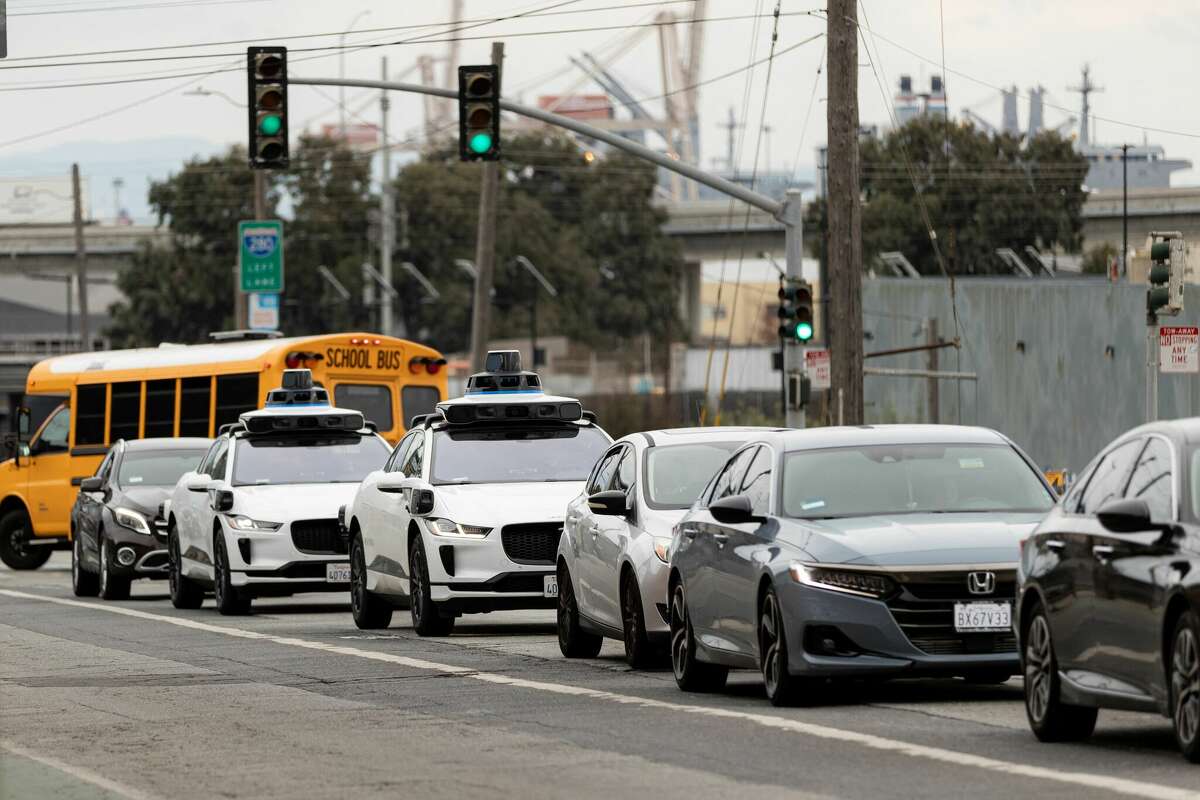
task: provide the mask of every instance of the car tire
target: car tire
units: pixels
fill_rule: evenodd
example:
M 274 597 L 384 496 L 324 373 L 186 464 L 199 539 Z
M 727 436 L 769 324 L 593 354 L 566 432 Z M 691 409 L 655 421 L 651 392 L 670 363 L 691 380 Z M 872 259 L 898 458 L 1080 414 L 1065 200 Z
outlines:
M 27 513 L 19 508 L 9 512 L 0 517 L 0 560 L 12 570 L 32 570 L 40 568 L 50 558 L 53 548 L 48 546 L 29 546 L 28 541 L 33 537 L 33 529 Z
M 214 536 L 213 558 L 214 566 L 214 596 L 216 607 L 219 613 L 227 616 L 244 615 L 250 612 L 251 598 L 247 592 L 232 585 L 223 533 L 219 531 Z
M 563 565 L 559 565 L 557 577 L 559 590 L 557 608 L 557 633 L 560 650 L 565 658 L 595 658 L 600 652 L 603 641 L 601 636 L 583 630 L 579 621 L 579 611 L 569 570 Z
M 1060 698 L 1060 684 L 1049 624 L 1044 610 L 1039 604 L 1033 610 L 1022 635 L 1025 707 L 1028 721 L 1035 736 L 1042 742 L 1060 742 L 1085 740 L 1093 733 L 1099 709 L 1065 704 Z
M 129 598 L 131 582 L 129 578 L 117 573 L 114 559 L 113 544 L 106 538 L 102 530 L 98 533 L 100 560 L 98 594 L 101 599 L 108 600 L 124 600 Z
M 647 634 L 642 601 L 636 576 L 628 572 L 621 582 L 621 605 L 623 636 L 626 661 L 633 669 L 643 669 L 655 666 L 661 661 L 662 655 L 651 643 Z
M 367 589 L 367 580 L 364 549 L 361 534 L 356 531 L 352 536 L 350 552 L 351 584 L 350 594 L 352 615 L 357 628 L 364 630 L 386 629 L 390 625 L 393 614 L 393 606 L 383 598 Z
M 1195 612 L 1187 611 L 1177 620 L 1171 640 L 1172 644 L 1169 660 L 1171 717 L 1177 743 L 1186 760 L 1200 764 L 1200 626 Z
M 764 688 L 768 699 L 774 706 L 781 707 L 794 705 L 808 699 L 812 694 L 805 690 L 813 683 L 812 679 L 795 676 L 789 670 L 788 649 L 785 624 L 781 605 L 773 586 L 769 586 L 760 603 L 758 630 L 760 665 L 764 680 Z
M 443 614 L 437 603 L 432 601 L 427 562 L 422 537 L 416 536 L 410 548 L 409 558 L 410 596 L 410 610 L 412 625 L 417 634 L 421 636 L 447 636 L 452 632 L 456 618 Z
M 728 675 L 728 667 L 702 662 L 697 658 L 694 632 L 688 613 L 682 582 L 673 587 L 670 618 L 671 632 L 671 658 L 674 677 L 680 689 L 691 692 L 716 692 L 724 688 Z
M 180 547 L 177 532 L 173 524 L 168 530 L 168 559 L 169 563 L 168 574 L 169 592 L 172 604 L 178 610 L 199 609 L 203 605 L 204 595 L 203 588 L 196 582 L 183 574 Z
M 99 589 L 97 574 L 86 569 L 83 563 L 81 534 L 77 531 L 73 537 L 72 550 L 72 586 L 73 594 L 78 597 L 93 597 L 97 596 Z

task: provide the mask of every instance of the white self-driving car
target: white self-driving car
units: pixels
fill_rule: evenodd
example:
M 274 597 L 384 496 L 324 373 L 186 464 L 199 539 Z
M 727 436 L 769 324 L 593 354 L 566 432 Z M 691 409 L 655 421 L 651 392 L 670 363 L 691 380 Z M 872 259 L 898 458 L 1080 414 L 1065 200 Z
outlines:
M 436 412 L 416 418 L 384 467 L 368 475 L 341 516 L 351 555 L 351 605 L 356 624 L 363 629 L 388 627 L 395 607 L 409 606 L 414 629 L 422 636 L 449 634 L 458 615 L 508 609 L 553 608 L 558 599 L 555 560 L 567 502 L 579 493 L 592 465 L 612 441 L 575 399 L 544 395 L 537 374 L 521 371 L 518 352 L 504 351 L 488 354 L 487 371 L 469 377 L 466 396 L 438 404 Z
M 595 464 L 582 491 L 567 506 L 564 534 L 558 546 L 558 628 L 560 649 L 566 657 L 595 657 L 604 637 L 624 640 L 627 661 L 634 667 L 647 667 L 666 654 L 669 636 L 667 596 L 669 549 L 674 527 L 732 452 L 754 437 L 773 429 L 746 427 L 676 428 L 631 434 L 616 441 Z
M 265 408 L 240 415 L 240 421 L 224 428 L 196 470 L 182 475 L 167 504 L 170 596 L 176 608 L 199 608 L 206 588 L 211 586 L 218 610 L 223 614 L 247 613 L 254 597 L 317 591 L 346 591 L 350 578 L 347 554 L 337 526 L 337 512 L 350 498 L 363 478 L 387 459 L 390 447 L 365 421 L 361 412 L 330 407 L 325 389 L 314 388 L 309 370 L 286 370 L 283 388 L 270 392 Z

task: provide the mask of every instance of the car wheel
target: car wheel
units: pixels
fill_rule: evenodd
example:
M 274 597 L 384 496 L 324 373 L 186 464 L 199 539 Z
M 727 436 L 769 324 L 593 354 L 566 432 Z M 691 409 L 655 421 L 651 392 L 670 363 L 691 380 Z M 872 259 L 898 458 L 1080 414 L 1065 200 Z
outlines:
M 722 690 L 728 677 L 728 668 L 719 665 L 704 663 L 697 658 L 694 632 L 688 614 L 683 586 L 680 582 L 674 588 L 670 615 L 671 637 L 671 656 L 673 672 L 677 684 L 683 691 L 702 692 L 712 692 Z
M 381 597 L 368 590 L 364 548 L 361 535 L 355 531 L 352 539 L 350 560 L 351 574 L 351 609 L 356 626 L 362 630 L 385 629 L 390 625 L 393 614 L 393 607 Z
M 636 576 L 629 572 L 622 581 L 621 594 L 622 599 L 621 604 L 623 635 L 626 659 L 630 666 L 636 669 L 640 669 L 654 666 L 660 660 L 660 655 L 654 648 L 647 635 L 642 602 Z
M 121 600 L 128 599 L 130 592 L 130 579 L 116 573 L 116 565 L 114 561 L 113 544 L 105 538 L 101 530 L 99 535 L 100 567 L 98 593 L 101 598 L 107 600 Z
M 224 543 L 224 535 L 218 531 L 214 536 L 213 560 L 214 564 L 214 599 L 218 612 L 224 615 L 243 615 L 249 612 L 251 604 L 251 598 L 244 590 L 234 587 L 231 582 L 231 575 Z
M 1200 639 L 1197 635 L 1197 616 L 1190 611 L 1181 616 L 1175 625 L 1170 658 L 1170 668 L 1171 708 L 1176 740 L 1185 758 L 1193 762 L 1200 762 Z
M 566 658 L 595 658 L 600 652 L 602 645 L 602 637 L 582 629 L 579 622 L 579 611 L 569 571 L 565 566 L 559 566 L 557 578 L 559 589 L 557 608 L 557 633 L 560 650 Z
M 410 613 L 414 630 L 421 636 L 446 636 L 452 632 L 455 622 L 454 617 L 443 615 L 437 604 L 431 598 L 431 588 L 429 584 L 428 569 L 422 540 L 419 535 L 414 540 L 410 550 Z
M 14 510 L 0 517 L 0 560 L 12 570 L 32 570 L 41 567 L 51 556 L 52 548 L 47 546 L 32 546 L 28 543 L 33 536 L 32 524 L 24 510 Z
M 98 592 L 98 576 L 84 567 L 82 556 L 82 547 L 81 534 L 76 532 L 73 540 L 72 551 L 72 587 L 74 595 L 78 597 L 95 597 Z
M 178 609 L 196 609 L 201 607 L 204 597 L 204 592 L 200 585 L 182 573 L 182 563 L 178 535 L 173 524 L 168 531 L 168 557 L 169 563 L 168 578 L 170 598 L 174 607 Z
M 758 633 L 760 660 L 766 694 L 771 703 L 776 706 L 792 705 L 803 699 L 805 686 L 810 682 L 791 674 L 788 664 L 788 650 L 783 612 L 774 588 L 769 586 L 760 605 Z
M 1044 742 L 1078 741 L 1088 738 L 1094 730 L 1098 712 L 1096 708 L 1069 705 L 1061 701 L 1059 678 L 1048 621 L 1044 611 L 1039 605 L 1034 611 L 1024 632 L 1024 684 L 1025 706 L 1030 727 L 1037 738 Z

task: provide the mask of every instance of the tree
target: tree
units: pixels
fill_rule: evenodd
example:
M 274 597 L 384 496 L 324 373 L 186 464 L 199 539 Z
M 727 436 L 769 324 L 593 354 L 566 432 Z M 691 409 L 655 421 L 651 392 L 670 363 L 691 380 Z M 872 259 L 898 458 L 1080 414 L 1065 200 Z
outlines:
M 914 120 L 878 139 L 864 139 L 860 145 L 862 168 L 864 262 L 869 264 L 881 251 L 901 251 L 924 275 L 941 272 L 927 228 L 934 226 L 943 260 L 951 272 L 990 273 L 1003 268 L 994 255 L 997 248 L 1008 247 L 1020 252 L 1028 245 L 1047 250 L 1078 251 L 1081 245 L 1083 192 L 1082 186 L 1088 167 L 1086 159 L 1074 151 L 1070 142 L 1049 131 L 1027 140 L 1008 135 L 995 135 L 929 115 Z M 818 199 L 807 211 L 806 230 L 824 230 L 824 203 Z M 824 243 L 818 235 L 808 238 L 818 258 L 824 258 Z M 922 203 L 929 213 L 928 222 L 922 213 Z
M 165 341 L 194 343 L 204 341 L 209 332 L 233 327 L 233 268 L 237 261 L 236 222 L 253 218 L 253 179 L 244 151 L 234 147 L 226 155 L 189 161 L 181 172 L 151 186 L 148 198 L 161 224 L 168 223 L 171 233 L 170 245 L 163 250 L 144 245 L 134 256 L 132 266 L 118 276 L 117 285 L 125 299 L 110 306 L 111 325 L 107 332 L 116 346 L 150 346 Z

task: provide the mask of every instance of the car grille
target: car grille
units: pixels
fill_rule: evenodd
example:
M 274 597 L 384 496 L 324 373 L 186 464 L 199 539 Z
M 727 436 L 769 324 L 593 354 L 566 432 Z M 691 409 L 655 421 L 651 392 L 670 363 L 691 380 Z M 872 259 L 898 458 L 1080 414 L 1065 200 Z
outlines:
M 961 633 L 954 629 L 954 602 L 1014 600 L 1015 595 L 1015 573 L 1011 571 L 996 571 L 996 587 L 993 593 L 985 595 L 970 594 L 967 587 L 968 570 L 949 573 L 915 573 L 895 576 L 902 589 L 886 603 L 900 628 L 915 647 L 930 655 L 966 655 L 1015 653 L 1017 648 L 1015 637 L 1011 631 L 999 632 Z
M 563 529 L 562 523 L 554 522 L 545 523 L 529 523 L 504 526 L 501 531 L 501 538 L 504 551 L 507 557 L 512 561 L 520 564 L 555 565 L 559 539 Z
M 290 526 L 292 541 L 299 552 L 314 554 L 345 554 L 347 550 L 339 531 L 337 519 L 312 519 L 292 522 Z

